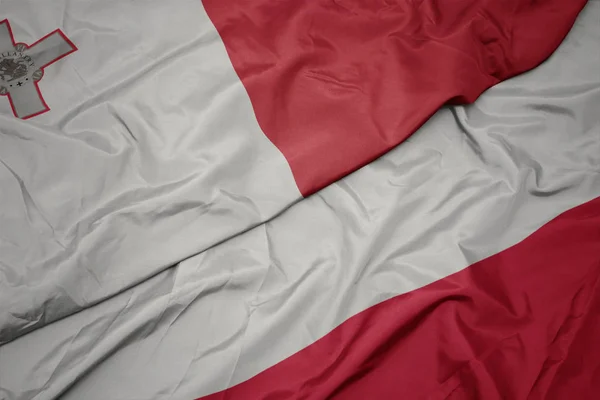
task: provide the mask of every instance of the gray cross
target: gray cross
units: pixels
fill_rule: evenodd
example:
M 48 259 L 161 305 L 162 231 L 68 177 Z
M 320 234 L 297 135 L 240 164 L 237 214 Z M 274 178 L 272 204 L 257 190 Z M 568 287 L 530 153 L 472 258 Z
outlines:
M 38 81 L 42 78 L 44 68 L 78 49 L 60 30 L 56 30 L 29 46 L 22 43 L 15 43 L 10 24 L 6 19 L 0 23 L 0 95 L 7 95 L 15 116 L 25 119 L 38 115 L 49 110 L 48 106 L 45 102 L 38 87 Z

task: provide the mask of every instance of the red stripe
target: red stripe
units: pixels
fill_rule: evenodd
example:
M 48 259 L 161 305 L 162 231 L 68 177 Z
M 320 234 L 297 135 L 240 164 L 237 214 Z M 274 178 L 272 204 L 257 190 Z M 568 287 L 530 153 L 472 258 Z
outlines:
M 595 399 L 600 390 L 600 285 L 600 197 L 565 213 L 541 228 L 519 244 L 430 285 L 379 304 L 349 319 L 320 340 L 247 381 L 225 391 L 209 396 L 204 399 L 357 399 L 536 399 L 557 398 Z
M 307 195 L 346 175 L 383 154 L 407 138 L 447 101 L 471 102 L 483 91 L 500 80 L 534 67 L 550 55 L 566 35 L 587 0 L 418 0 L 275 0 L 203 0 L 204 7 L 222 37 L 234 67 L 246 87 L 261 128 L 288 160 L 300 191 Z

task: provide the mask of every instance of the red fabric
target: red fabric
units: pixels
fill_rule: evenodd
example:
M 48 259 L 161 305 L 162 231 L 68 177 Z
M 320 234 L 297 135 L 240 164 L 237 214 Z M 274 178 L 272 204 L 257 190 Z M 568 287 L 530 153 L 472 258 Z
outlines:
M 557 351 L 546 360 L 542 373 L 531 393 L 530 399 L 552 400 L 600 398 L 600 281 L 597 281 L 587 310 L 578 315 L 574 315 L 567 321 L 563 330 L 565 334 L 558 338 L 563 342 L 556 344 Z
M 373 160 L 406 139 L 446 102 L 472 102 L 487 88 L 504 79 L 534 67 L 550 55 L 566 35 L 587 0 L 310 0 L 203 0 L 204 7 L 221 36 L 234 66 L 248 92 L 261 128 L 288 160 L 300 191 L 308 195 Z
M 206 400 L 233 399 L 253 400 L 258 399 L 454 399 L 598 399 L 600 385 L 600 202 L 599 198 L 561 215 L 518 244 L 455 274 L 422 288 L 386 301 L 351 318 L 315 343 L 245 382 L 223 392 L 208 396 Z

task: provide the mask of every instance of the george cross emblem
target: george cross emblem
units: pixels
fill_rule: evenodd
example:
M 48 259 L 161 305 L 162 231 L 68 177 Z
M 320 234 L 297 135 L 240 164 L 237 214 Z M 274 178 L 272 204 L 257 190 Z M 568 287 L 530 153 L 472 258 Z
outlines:
M 7 96 L 15 116 L 22 119 L 27 119 L 43 113 L 50 109 L 44 100 L 37 83 L 43 78 L 44 68 L 77 50 L 76 46 L 70 41 L 62 31 L 58 29 L 50 33 L 31 45 L 27 45 L 23 43 L 16 43 L 8 20 L 1 20 L 0 25 L 0 95 Z

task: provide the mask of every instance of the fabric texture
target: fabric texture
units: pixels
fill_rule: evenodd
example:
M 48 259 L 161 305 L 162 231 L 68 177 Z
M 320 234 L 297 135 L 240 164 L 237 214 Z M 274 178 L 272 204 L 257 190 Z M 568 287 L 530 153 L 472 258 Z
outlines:
M 0 321 L 0 344 L 104 300 L 182 261 L 277 215 L 299 199 L 361 167 L 405 140 L 447 101 L 471 102 L 485 89 L 510 76 L 534 67 L 548 57 L 567 33 L 586 0 L 545 2 L 473 0 L 452 2 L 440 9 L 434 1 L 277 2 L 180 0 L 166 5 L 154 0 L 144 4 L 88 1 L 75 4 L 63 3 L 10 2 L 3 6 L 6 18 L 14 23 L 15 42 L 31 43 L 43 36 L 42 25 L 61 26 L 78 49 L 60 68 L 48 68 L 39 84 L 47 96 L 54 92 L 53 110 L 40 116 L 37 124 L 26 124 L 11 117 L 4 125 L 1 146 L 3 202 L 11 211 L 0 223 L 6 249 L 0 260 L 8 280 L 0 282 Z M 26 26 L 33 4 L 45 21 L 36 25 L 40 33 L 29 40 L 17 26 Z M 549 23 L 554 27 L 549 34 L 536 33 Z M 50 91 L 43 88 L 48 81 L 54 86 Z M 177 23 L 164 23 L 166 16 Z
M 474 101 L 483 91 L 496 83 L 537 66 L 553 52 L 566 35 L 586 0 L 563 1 L 507 0 L 468 0 L 440 2 L 436 0 L 338 0 L 299 1 L 203 0 L 208 13 L 223 39 L 233 64 L 249 93 L 259 123 L 268 137 L 286 156 L 302 194 L 310 194 L 385 153 L 408 137 L 446 102 L 468 103 Z
M 600 51 L 600 1 L 581 2 L 452 0 L 445 3 L 430 1 L 242 1 L 182 0 L 41 2 L 24 0 L 0 2 L 0 11 L 14 41 L 0 31 L 0 39 L 14 48 L 0 63 L 1 85 L 34 77 L 48 110 L 25 120 L 14 114 L 8 98 L 0 96 L 0 400 L 262 399 L 362 399 L 367 398 L 498 399 L 595 398 L 598 391 L 598 279 L 600 275 Z M 50 59 L 77 49 L 42 70 L 18 70 L 30 47 L 48 35 L 58 40 Z
M 50 111 L 25 121 L 14 118 L 8 100 L 0 99 L 6 111 L 0 115 L 0 271 L 0 343 L 5 343 L 21 335 L 97 303 L 151 277 L 182 260 L 274 216 L 301 197 L 285 158 L 260 130 L 245 92 L 211 23 L 198 0 L 179 0 L 171 4 L 156 0 L 142 3 L 113 1 L 61 1 L 43 4 L 28 0 L 0 4 L 1 15 L 9 20 L 16 42 L 32 43 L 58 27 L 79 49 L 45 69 L 39 86 Z M 167 15 L 178 23 L 164 23 Z

